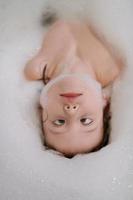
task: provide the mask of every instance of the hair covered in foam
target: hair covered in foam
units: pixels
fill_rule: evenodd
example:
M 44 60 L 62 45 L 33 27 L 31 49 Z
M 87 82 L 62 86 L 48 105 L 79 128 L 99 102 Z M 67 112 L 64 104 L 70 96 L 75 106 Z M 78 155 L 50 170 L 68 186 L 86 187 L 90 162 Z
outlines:
M 49 82 L 47 84 L 43 89 L 41 93 L 40 99 L 40 103 L 42 107 L 47 105 L 47 102 L 48 98 L 47 93 L 52 86 L 58 82 L 64 79 L 64 78 L 71 77 L 76 77 L 83 81 L 85 81 L 88 86 L 94 89 L 94 90 L 97 94 L 97 95 L 101 94 L 101 88 L 102 90 L 101 84 L 89 76 L 89 74 L 81 74 L 75 73 L 77 74 L 64 73 L 66 74 L 61 74 L 60 76 L 56 77 Z

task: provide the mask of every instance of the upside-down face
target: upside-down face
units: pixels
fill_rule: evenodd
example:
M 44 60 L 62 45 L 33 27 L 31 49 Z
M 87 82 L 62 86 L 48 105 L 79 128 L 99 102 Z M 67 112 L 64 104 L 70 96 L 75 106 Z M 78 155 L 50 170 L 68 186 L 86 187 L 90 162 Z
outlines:
M 102 140 L 103 136 L 103 115 L 104 101 L 100 84 L 96 81 L 92 79 L 89 75 L 83 74 L 62 74 L 49 82 L 45 87 L 41 93 L 40 102 L 42 109 L 43 127 L 45 136 L 46 144 L 52 148 L 66 155 L 74 155 L 78 153 L 83 153 L 91 151 L 97 146 L 99 145 Z

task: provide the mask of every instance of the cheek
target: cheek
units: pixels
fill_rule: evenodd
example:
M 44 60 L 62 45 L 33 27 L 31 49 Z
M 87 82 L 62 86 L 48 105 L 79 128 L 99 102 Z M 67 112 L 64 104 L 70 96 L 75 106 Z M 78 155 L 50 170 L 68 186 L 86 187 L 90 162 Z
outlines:
M 50 142 L 51 140 L 51 135 L 49 131 L 49 124 L 47 120 L 44 124 L 43 122 L 43 133 L 45 137 L 45 141 Z
M 103 136 L 103 116 L 102 117 L 101 115 L 97 121 L 97 126 L 96 131 L 95 129 L 92 135 L 92 139 L 96 140 L 97 141 L 101 140 Z
M 52 146 L 56 147 L 57 146 L 58 148 L 58 138 L 57 140 L 56 135 L 52 134 L 49 130 L 46 124 L 43 126 L 43 132 L 46 144 L 48 144 L 49 148 L 50 146 L 54 147 Z
M 98 143 L 102 141 L 103 137 L 103 130 L 104 132 L 103 127 L 103 118 L 101 122 L 99 125 L 99 127 L 97 137 L 97 141 Z
M 49 94 L 47 95 L 42 95 L 40 99 L 40 104 L 43 109 L 43 117 L 45 120 L 47 116 L 51 116 L 52 113 L 57 112 L 57 110 L 59 110 L 60 103 L 57 97 L 58 96 L 55 96 L 52 94 L 53 95 Z
M 48 116 L 47 110 L 45 109 L 43 109 L 42 114 L 42 119 L 44 123 L 46 120 L 47 120 Z

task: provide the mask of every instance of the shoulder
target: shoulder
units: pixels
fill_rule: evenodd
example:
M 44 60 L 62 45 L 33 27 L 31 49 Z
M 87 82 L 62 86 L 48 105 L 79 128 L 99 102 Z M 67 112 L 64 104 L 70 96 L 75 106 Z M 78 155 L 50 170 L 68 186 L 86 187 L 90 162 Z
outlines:
M 96 74 L 98 81 L 103 85 L 101 86 L 105 87 L 110 84 L 114 81 L 119 77 L 121 73 L 123 68 L 123 64 L 122 61 L 120 62 L 109 57 L 106 61 L 107 62 L 102 64 L 104 65 L 98 67 L 94 70 L 96 70 Z

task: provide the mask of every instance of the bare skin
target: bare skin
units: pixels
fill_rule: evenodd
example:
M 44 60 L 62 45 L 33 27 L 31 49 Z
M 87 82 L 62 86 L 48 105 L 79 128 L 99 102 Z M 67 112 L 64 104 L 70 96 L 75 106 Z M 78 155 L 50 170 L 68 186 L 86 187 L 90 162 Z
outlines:
M 95 96 L 97 95 L 96 89 L 94 89 L 79 78 L 74 76 L 67 77 L 57 82 L 49 89 L 47 94 L 48 100 L 47 106 L 43 104 L 43 94 L 40 101 L 42 108 L 42 113 L 43 121 L 45 121 L 43 126 L 47 143 L 54 149 L 66 155 L 88 152 L 90 151 L 101 142 L 103 135 L 103 110 L 107 100 L 103 94 L 99 92 L 99 96 Z M 47 63 L 46 75 L 49 79 L 49 82 L 63 74 L 69 73 L 70 74 L 88 74 L 91 79 L 99 83 L 103 87 L 105 87 L 114 81 L 120 74 L 122 66 L 122 62 L 111 54 L 108 48 L 99 40 L 86 23 L 57 21 L 57 22 L 53 24 L 45 36 L 41 49 L 35 57 L 26 64 L 25 71 L 26 77 L 31 80 L 38 80 L 43 79 L 43 70 Z M 78 98 L 63 98 L 58 95 L 65 92 L 78 92 L 82 93 L 82 96 Z M 91 117 L 89 113 L 85 115 L 85 111 L 92 113 Z M 49 116 L 45 122 L 46 115 Z M 89 135 L 86 135 L 85 132 L 89 132 Z M 96 99 L 101 99 L 100 101 Z

